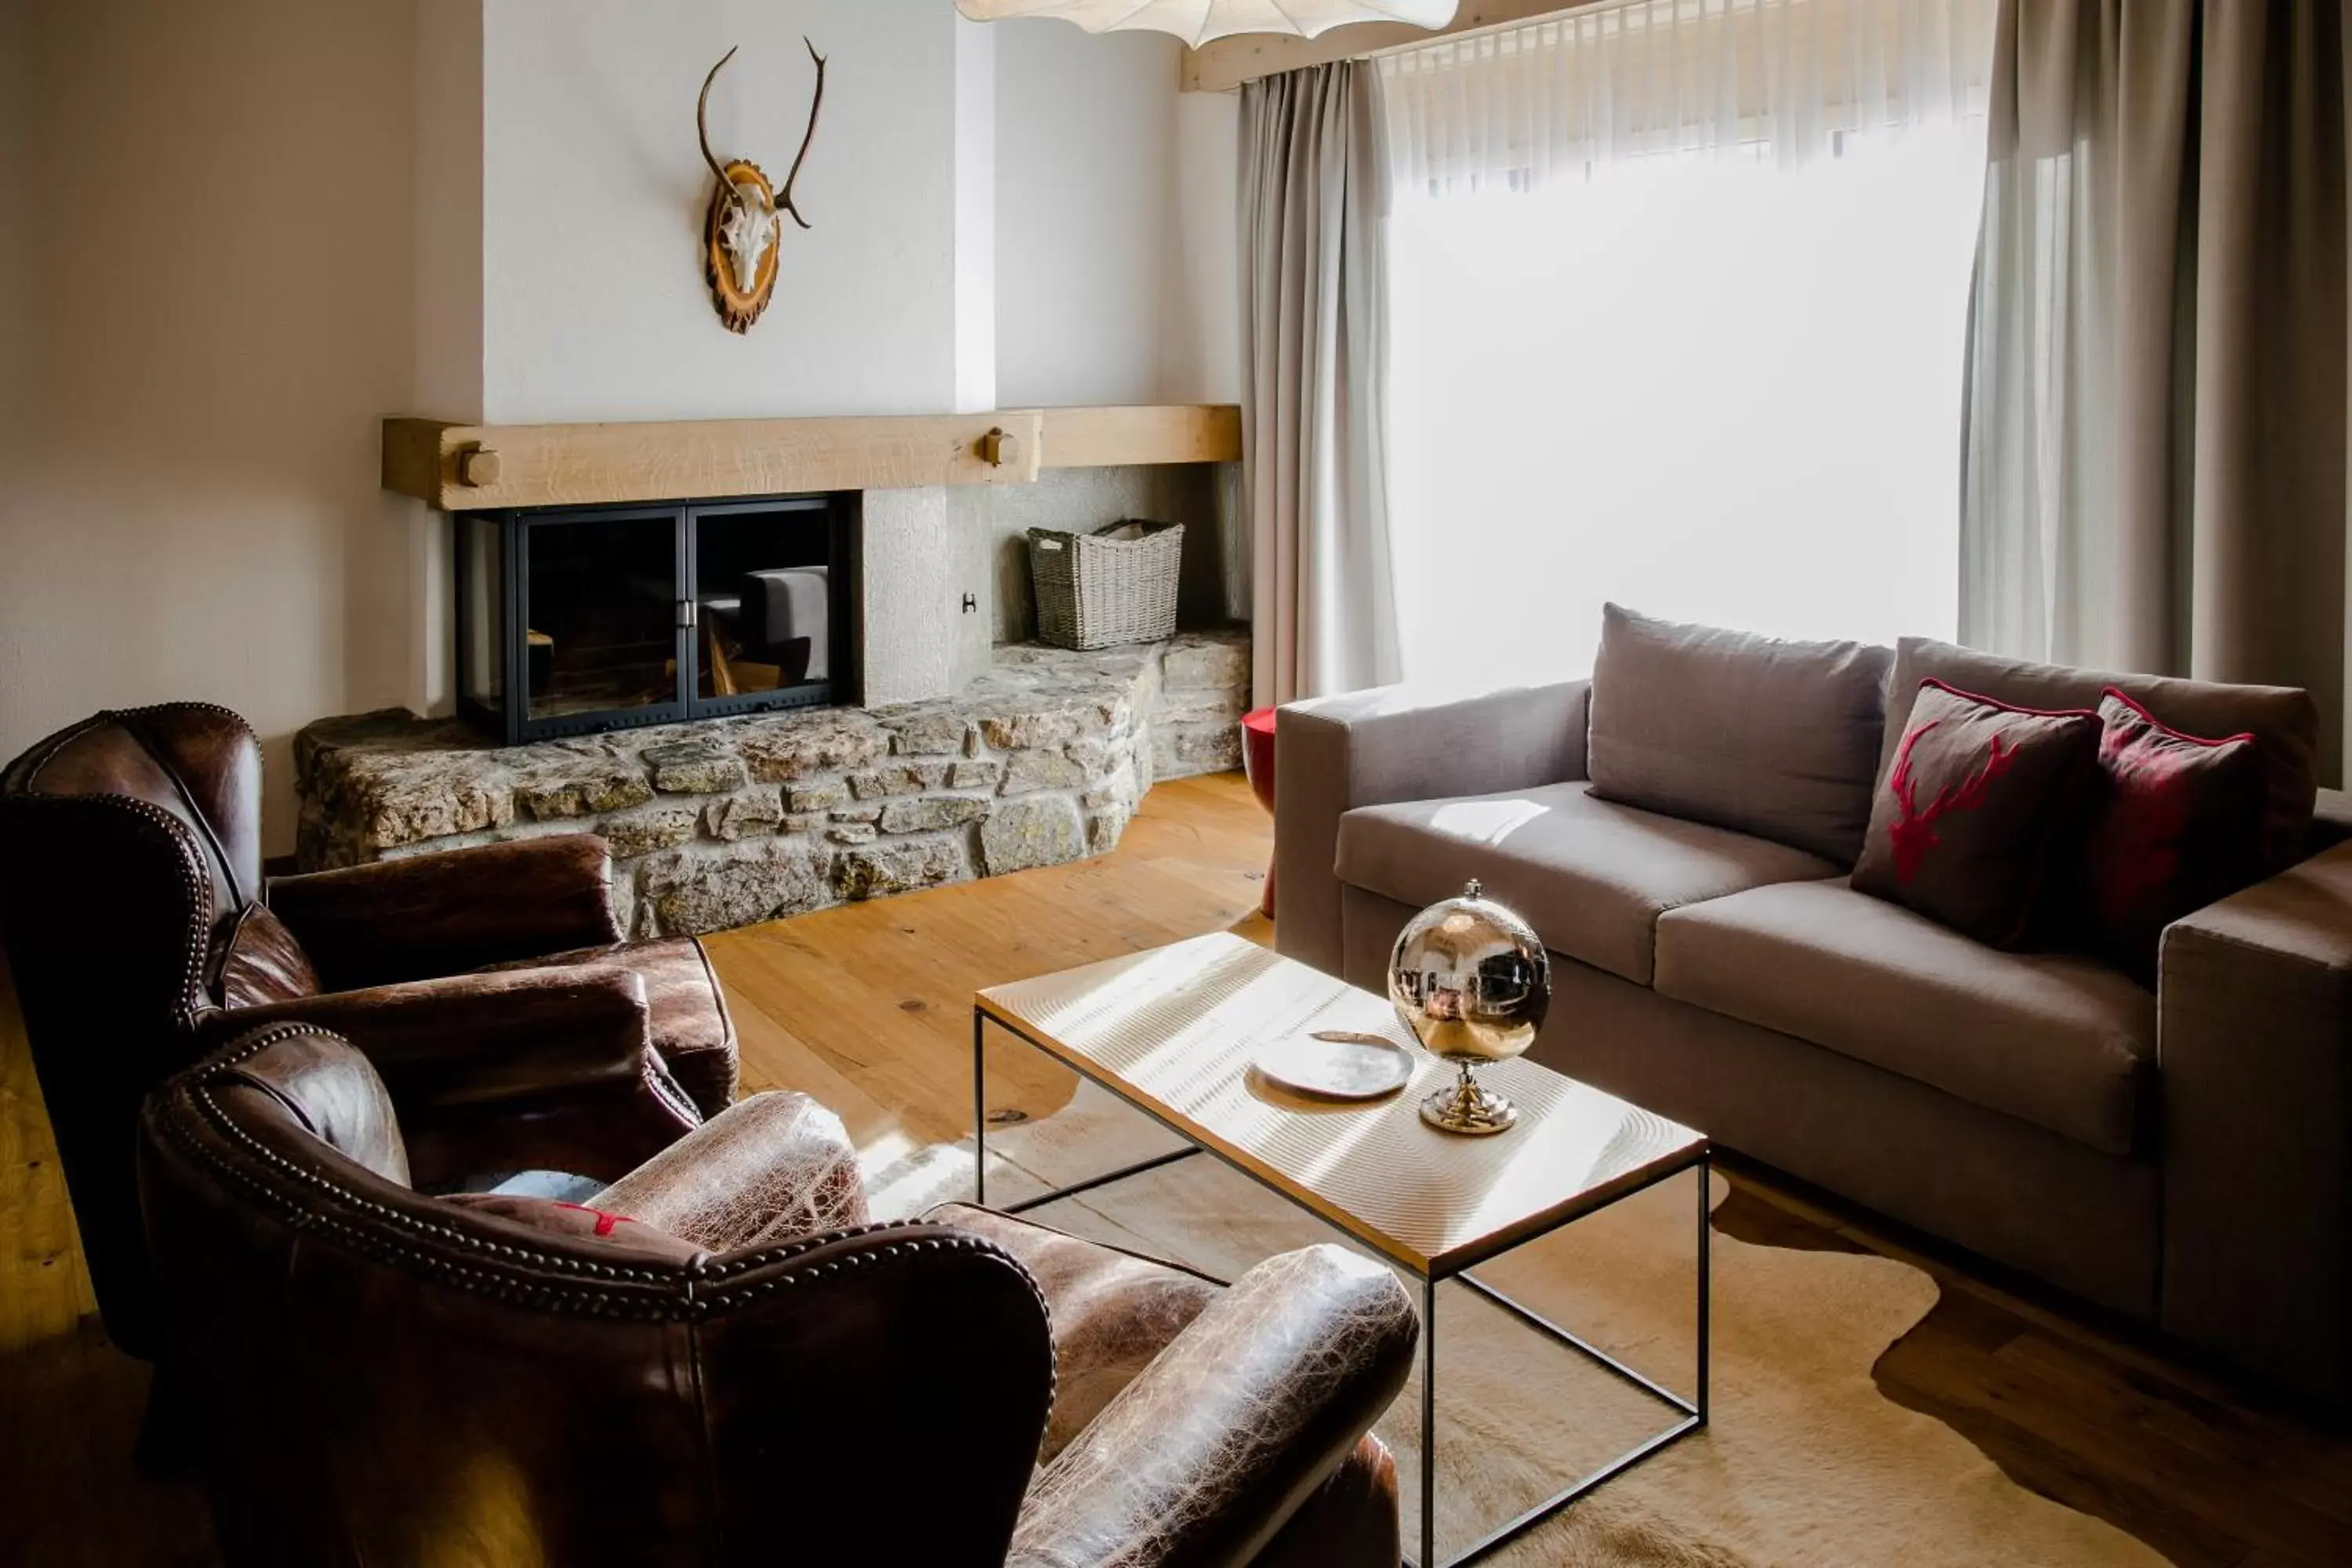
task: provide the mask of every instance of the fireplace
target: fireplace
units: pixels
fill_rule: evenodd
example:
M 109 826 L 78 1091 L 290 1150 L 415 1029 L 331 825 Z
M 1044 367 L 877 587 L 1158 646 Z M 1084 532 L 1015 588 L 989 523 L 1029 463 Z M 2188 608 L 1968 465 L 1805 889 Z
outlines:
M 467 511 L 457 513 L 457 673 L 460 712 L 508 744 L 699 718 L 860 700 L 856 627 L 859 497 L 835 493 L 699 502 Z

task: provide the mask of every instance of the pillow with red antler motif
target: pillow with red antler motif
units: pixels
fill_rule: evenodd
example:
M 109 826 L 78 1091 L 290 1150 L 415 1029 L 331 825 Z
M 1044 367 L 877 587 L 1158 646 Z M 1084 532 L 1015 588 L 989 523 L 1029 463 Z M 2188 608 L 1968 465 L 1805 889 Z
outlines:
M 2014 949 L 2028 942 L 2053 855 L 2073 834 L 2096 773 L 2101 720 L 2089 710 L 2047 712 L 2017 708 L 1972 695 L 1931 679 L 1922 683 L 1888 772 L 1877 787 L 1862 855 L 1851 879 L 1855 889 L 1894 901 L 1991 946 Z
M 2242 733 L 2217 740 L 2196 737 L 2167 727 L 2119 690 L 2109 688 L 2101 701 L 2100 791 L 2085 844 L 2081 900 L 2092 950 L 2152 986 L 2156 981 L 2160 934 L 2168 923 L 2261 879 L 2265 871 L 2265 767 L 2255 735 Z

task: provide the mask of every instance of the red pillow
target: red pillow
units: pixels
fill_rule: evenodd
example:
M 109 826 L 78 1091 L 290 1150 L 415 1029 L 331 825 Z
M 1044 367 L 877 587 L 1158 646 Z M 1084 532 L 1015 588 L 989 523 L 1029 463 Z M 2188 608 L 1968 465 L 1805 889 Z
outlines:
M 2016 708 L 1928 680 L 1922 683 L 1891 767 L 1876 789 L 1863 852 L 1851 880 L 1856 889 L 1896 902 L 1989 945 L 2015 949 L 2031 938 L 2052 857 L 2074 830 L 2095 773 L 2100 720 L 2090 710 L 2044 711 Z
M 2156 979 L 2161 931 L 2172 921 L 2257 881 L 2264 875 L 2265 769 L 2256 737 L 2250 733 L 2207 740 L 2167 727 L 2118 689 L 2108 688 L 2098 710 L 2104 727 L 2099 750 L 2102 792 L 2086 841 L 2081 899 L 2091 950 L 2152 985 Z

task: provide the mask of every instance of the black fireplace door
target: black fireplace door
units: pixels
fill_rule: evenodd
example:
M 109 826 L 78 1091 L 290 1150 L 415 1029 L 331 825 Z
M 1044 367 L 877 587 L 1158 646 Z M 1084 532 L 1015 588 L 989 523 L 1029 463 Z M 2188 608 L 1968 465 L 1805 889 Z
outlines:
M 457 519 L 457 668 L 460 710 L 509 744 L 727 713 L 853 700 L 857 688 L 850 615 L 855 507 L 838 497 L 811 496 L 698 504 L 464 513 Z
M 562 733 L 661 721 L 684 717 L 683 672 L 689 651 L 683 585 L 687 566 L 676 508 L 528 516 L 519 531 L 519 598 L 522 616 L 523 716 L 530 733 Z
M 844 673 L 839 668 L 842 643 L 839 528 L 835 509 L 823 496 L 693 507 L 688 512 L 695 679 L 688 708 L 695 715 L 822 700 Z

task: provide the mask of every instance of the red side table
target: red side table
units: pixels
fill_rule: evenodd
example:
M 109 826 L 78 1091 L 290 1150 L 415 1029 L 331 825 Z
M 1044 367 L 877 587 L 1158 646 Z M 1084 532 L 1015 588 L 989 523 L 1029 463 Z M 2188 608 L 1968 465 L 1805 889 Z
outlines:
M 1249 711 L 1241 721 L 1245 775 L 1257 800 L 1271 814 L 1276 802 L 1276 708 L 1268 707 Z M 1269 919 L 1274 918 L 1276 897 L 1274 869 L 1270 863 L 1265 879 L 1260 910 Z

